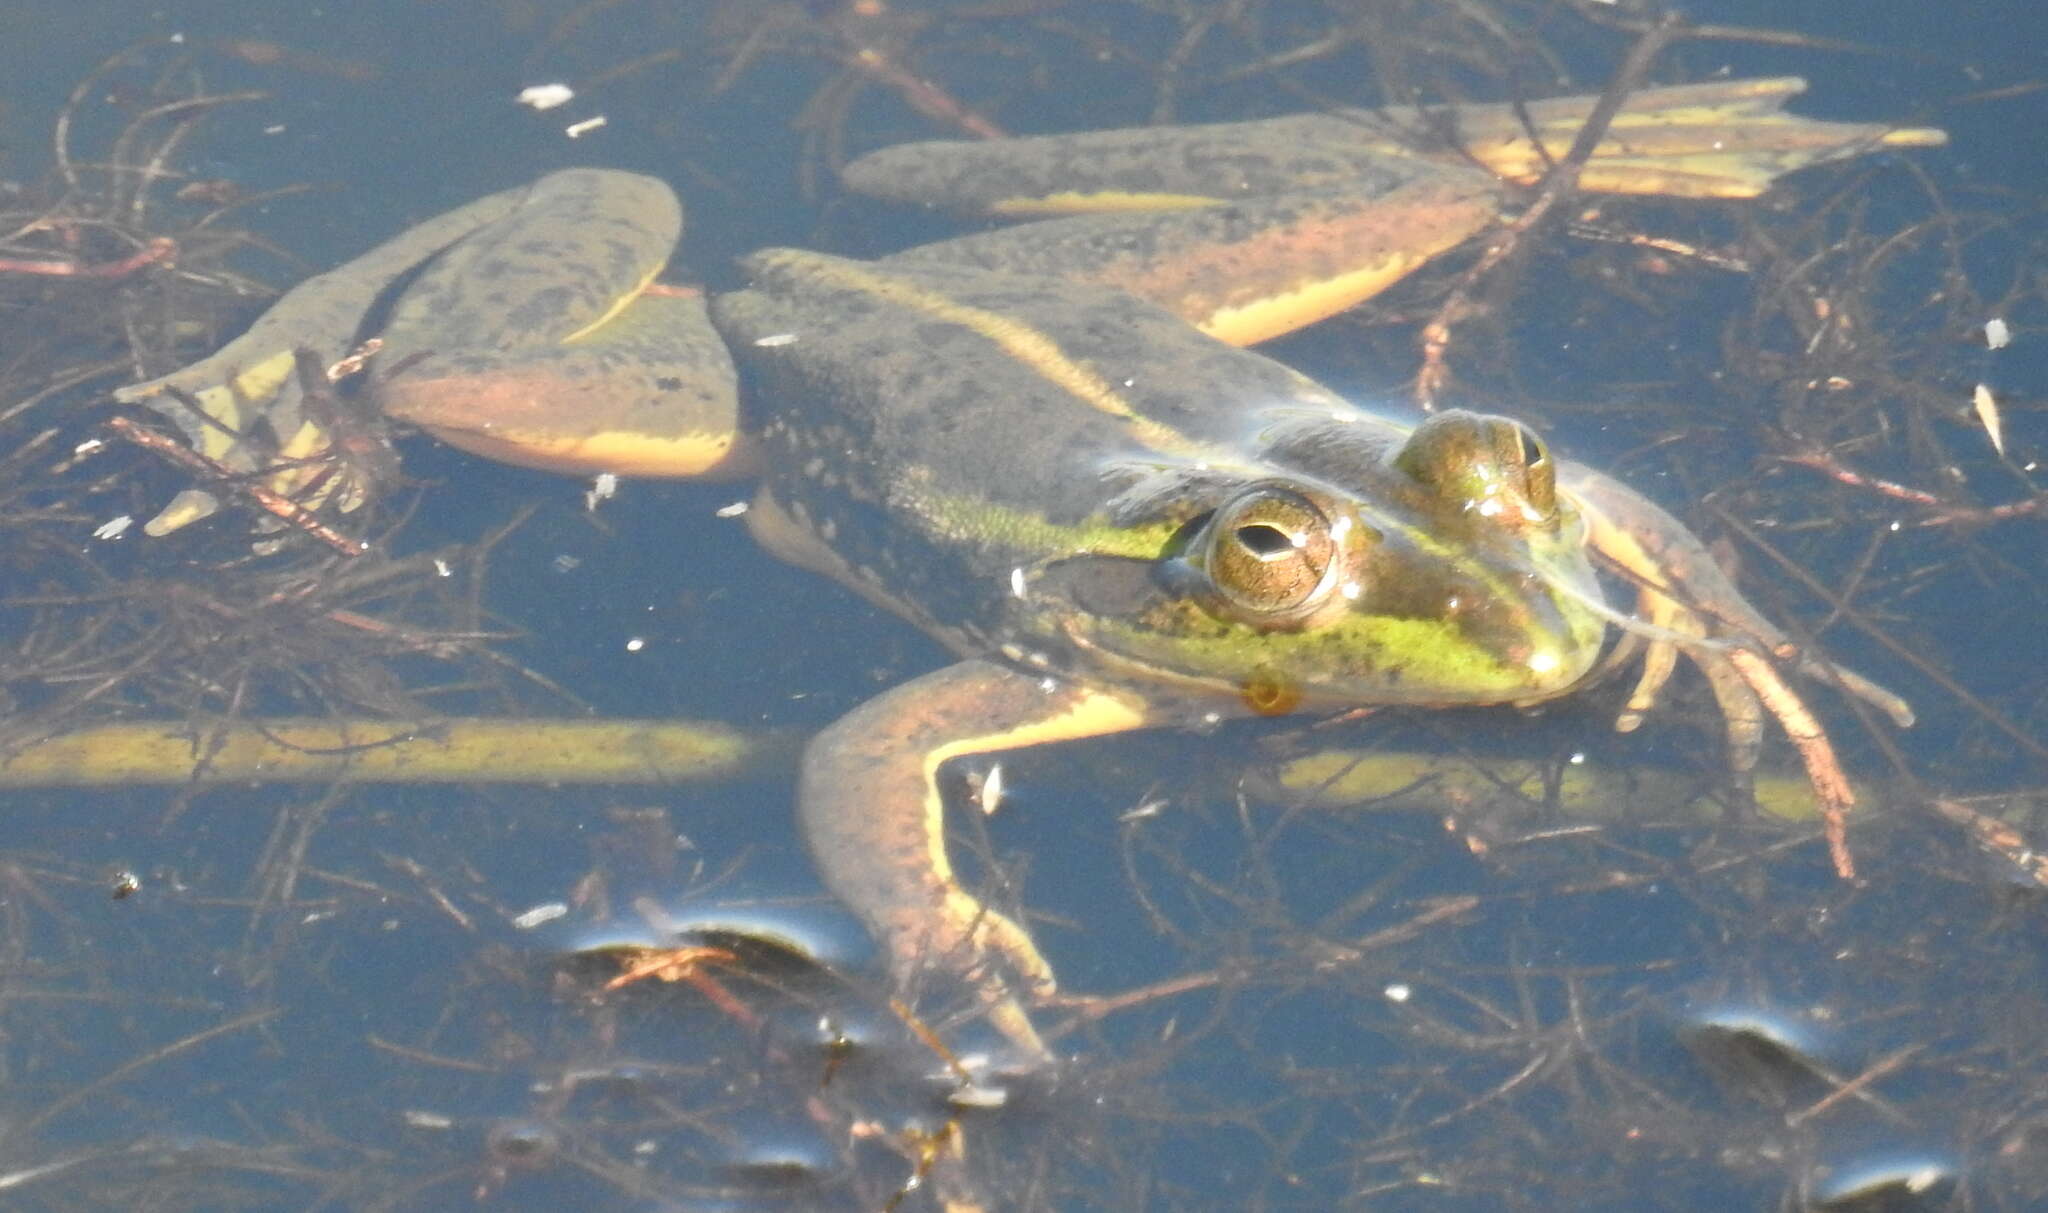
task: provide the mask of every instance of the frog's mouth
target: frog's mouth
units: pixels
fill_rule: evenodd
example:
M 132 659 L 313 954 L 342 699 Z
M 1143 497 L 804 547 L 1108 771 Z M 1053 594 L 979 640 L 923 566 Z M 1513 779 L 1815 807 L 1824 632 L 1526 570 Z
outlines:
M 1196 672 L 1104 640 L 1115 631 L 1108 621 L 1136 619 L 1170 600 L 1155 580 L 1155 562 L 1142 559 L 1094 555 L 1063 558 L 1031 569 L 1016 594 L 1044 613 L 1036 630 L 1042 635 L 1056 635 L 1087 664 L 1111 679 L 1155 695 L 1160 689 L 1207 701 L 1238 693 L 1238 680 L 1225 675 Z
M 1175 591 L 1154 561 L 1104 556 L 1065 557 L 1031 570 L 1014 592 L 1038 618 L 1026 630 L 1060 641 L 1078 665 L 1137 690 L 1200 700 L 1207 710 L 1236 699 L 1257 714 L 1378 705 L 1436 706 L 1539 703 L 1578 687 L 1598 659 L 1598 624 L 1590 632 L 1570 621 L 1590 618 L 1576 603 L 1589 595 L 1567 579 L 1544 578 L 1551 591 L 1529 605 L 1542 615 L 1432 614 L 1423 602 L 1386 602 L 1377 611 L 1355 602 L 1370 618 L 1264 629 L 1208 611 L 1197 597 Z M 1426 656 L 1439 651 L 1453 655 L 1437 663 Z
M 1532 706 L 1571 694 L 1602 672 L 1598 662 L 1587 660 L 1588 670 L 1554 685 L 1466 690 L 1454 688 L 1403 691 L 1398 683 L 1353 683 L 1340 673 L 1323 680 L 1259 663 L 1225 674 L 1200 673 L 1114 644 L 1090 632 L 1084 622 L 1068 618 L 1060 624 L 1061 637 L 1103 675 L 1170 702 L 1178 697 L 1198 706 L 1197 715 L 1218 714 L 1220 705 L 1236 704 L 1236 710 L 1219 714 L 1271 716 L 1307 712 L 1339 712 L 1365 707 Z M 1539 652 L 1520 662 L 1538 683 L 1568 659 Z
M 1195 673 L 1101 643 L 1088 633 L 1081 621 L 1069 618 L 1060 622 L 1062 636 L 1074 650 L 1086 656 L 1091 664 L 1114 679 L 1140 687 L 1151 697 L 1173 698 L 1179 696 L 1200 701 L 1212 709 L 1215 703 L 1247 697 L 1247 679 Z M 1302 700 L 1301 707 L 1325 707 L 1335 710 L 1351 705 L 1345 700 L 1334 698 L 1327 702 Z M 1246 712 L 1258 711 L 1247 702 Z

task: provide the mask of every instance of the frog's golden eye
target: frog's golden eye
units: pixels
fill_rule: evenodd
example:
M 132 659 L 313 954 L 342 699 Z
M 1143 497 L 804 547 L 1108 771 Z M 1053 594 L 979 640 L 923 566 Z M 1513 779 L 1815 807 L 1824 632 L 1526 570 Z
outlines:
M 1555 465 L 1545 442 L 1531 429 L 1510 419 L 1450 410 L 1427 419 L 1412 434 L 1396 458 L 1397 465 L 1448 504 L 1500 526 L 1547 525 L 1555 520 L 1557 512 Z
M 1309 499 L 1288 489 L 1267 487 L 1251 491 L 1220 508 L 1209 524 L 1202 564 L 1214 589 L 1229 605 L 1256 620 L 1278 622 L 1313 609 L 1331 594 L 1343 549 L 1330 519 Z

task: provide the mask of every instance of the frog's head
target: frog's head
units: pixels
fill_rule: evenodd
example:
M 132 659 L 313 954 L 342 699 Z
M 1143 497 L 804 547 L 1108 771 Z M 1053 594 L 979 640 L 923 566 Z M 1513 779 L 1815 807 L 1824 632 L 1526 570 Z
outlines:
M 1052 561 L 1034 571 L 1027 584 L 1042 633 L 1052 626 L 1112 677 L 1169 690 L 1235 694 L 1250 710 L 1272 713 L 1311 707 L 1528 703 L 1555 696 L 1583 677 L 1597 660 L 1605 624 L 1577 513 L 1557 495 L 1553 462 L 1540 439 L 1512 420 L 1453 412 L 1430 417 L 1398 446 L 1332 474 L 1247 479 L 1217 494 L 1215 505 L 1182 526 L 1164 552 L 1151 561 L 1085 556 Z

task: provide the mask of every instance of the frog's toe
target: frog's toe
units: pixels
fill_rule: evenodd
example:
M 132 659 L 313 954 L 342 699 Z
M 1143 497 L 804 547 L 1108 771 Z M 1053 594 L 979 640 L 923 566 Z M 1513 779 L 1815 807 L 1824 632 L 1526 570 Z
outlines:
M 1637 683 L 1616 723 L 1617 732 L 1630 732 L 1639 726 L 1647 713 L 1654 708 L 1660 693 L 1674 672 L 1679 656 L 1686 651 L 1685 638 L 1703 636 L 1705 625 L 1698 615 L 1682 606 L 1678 601 L 1645 585 L 1638 594 L 1637 615 L 1647 626 L 1640 635 L 1643 648 L 1641 671 Z
M 1616 717 L 1615 726 L 1617 732 L 1631 732 L 1640 726 L 1647 713 L 1654 708 L 1659 694 L 1675 670 L 1679 652 L 1677 644 L 1664 640 L 1655 640 L 1644 645 L 1641 661 L 1641 672 L 1622 712 Z

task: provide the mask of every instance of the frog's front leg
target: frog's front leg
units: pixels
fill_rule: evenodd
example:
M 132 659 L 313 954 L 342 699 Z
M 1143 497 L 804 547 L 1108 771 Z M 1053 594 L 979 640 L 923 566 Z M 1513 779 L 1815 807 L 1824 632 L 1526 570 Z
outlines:
M 1639 587 L 1639 615 L 1650 626 L 1643 672 L 1619 725 L 1630 729 L 1651 705 L 1680 652 L 1692 660 L 1708 680 L 1726 719 L 1732 765 L 1742 773 L 1754 765 L 1765 711 L 1778 720 L 1799 753 L 1823 812 L 1837 816 L 1855 802 L 1852 790 L 1822 726 L 1773 664 L 1774 659 L 1835 685 L 1885 712 L 1901 728 L 1913 724 L 1911 708 L 1896 695 L 1864 677 L 1801 653 L 1789 637 L 1750 605 L 1691 531 L 1656 504 L 1617 481 L 1584 468 L 1569 465 L 1562 470 L 1561 486 L 1583 513 L 1591 548 Z M 1851 865 L 1830 821 L 1837 865 L 1847 873 Z
M 923 676 L 867 701 L 813 738 L 803 758 L 798 802 L 803 833 L 827 887 L 858 914 L 887 951 L 894 978 L 905 983 L 934 965 L 960 975 L 982 996 L 991 1022 L 1019 1046 L 1041 1056 L 1046 1052 L 1023 1005 L 1052 995 L 1054 975 L 1023 926 L 988 907 L 961 887 L 947 856 L 938 770 L 950 758 L 1130 730 L 1147 725 L 1146 705 L 1134 697 L 1031 676 L 987 661 L 971 659 Z

